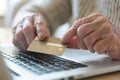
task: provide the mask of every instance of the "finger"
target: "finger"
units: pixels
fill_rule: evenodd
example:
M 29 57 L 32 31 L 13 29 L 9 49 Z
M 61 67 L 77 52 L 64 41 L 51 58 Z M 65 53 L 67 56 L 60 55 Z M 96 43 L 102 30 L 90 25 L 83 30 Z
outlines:
M 83 25 L 77 29 L 77 38 L 78 46 L 79 48 L 87 50 L 87 48 L 83 40 L 85 38 L 83 37 L 85 33 L 86 35 L 90 32 L 86 32 L 87 29 L 85 28 L 88 27 L 92 26 L 91 23 L 87 23 Z M 86 29 L 84 29 L 80 28 L 82 27 Z
M 15 35 L 15 38 L 19 43 L 23 49 L 26 49 L 28 46 L 26 39 L 22 31 L 22 28 L 18 27 L 20 28 L 17 28 Z
M 110 34 L 107 38 L 108 40 L 110 40 L 105 42 L 109 44 L 109 48 L 108 49 L 107 54 L 110 58 L 115 60 L 116 59 L 120 59 L 119 49 L 118 45 L 119 47 L 119 43 L 115 43 L 119 41 L 116 40 L 116 36 L 114 34 Z
M 37 37 L 38 35 L 39 40 L 44 40 L 45 38 L 50 36 L 50 33 L 46 24 L 44 20 L 43 21 L 41 16 L 35 16 L 34 26 L 36 27 Z
M 84 24 L 77 29 L 77 37 L 79 45 L 80 48 L 84 49 L 88 49 L 92 52 L 94 52 L 94 51 L 91 46 L 93 45 L 94 42 L 95 44 L 95 40 L 100 38 L 99 37 L 98 35 L 103 35 L 99 33 L 103 32 L 104 29 L 100 30 L 102 29 L 99 30 L 100 27 L 101 29 L 100 25 L 101 26 L 104 24 L 105 20 L 103 17 L 101 17 L 99 18 L 94 21 L 93 22 Z M 106 28 L 105 31 L 107 30 Z M 100 31 L 97 31 L 98 30 Z M 95 33 L 96 32 L 98 33 Z
M 98 53 L 104 53 L 108 51 L 109 46 L 109 42 L 107 38 L 103 38 L 105 39 L 100 40 L 97 42 L 96 43 L 93 47 L 94 51 Z
M 78 27 L 82 25 L 87 23 L 91 23 L 99 19 L 99 17 L 104 17 L 104 16 L 98 13 L 95 13 L 86 17 L 81 18 L 75 21 L 74 26 L 71 27 Z
M 88 49 L 92 52 L 94 52 L 94 50 L 88 47 L 90 46 L 88 44 L 87 45 L 85 41 L 90 41 L 89 40 L 91 41 L 92 40 L 91 36 L 90 38 L 85 36 L 88 36 L 94 32 L 96 29 L 97 31 L 97 27 L 94 27 L 95 24 L 89 23 L 87 23 L 81 26 L 77 29 L 77 34 L 78 46 L 82 49 L 88 50 L 86 49 Z M 92 29 L 92 27 L 93 27 L 93 28 Z M 85 40 L 84 39 L 85 37 Z
M 18 40 L 15 39 L 17 38 L 13 38 L 12 43 L 19 49 L 24 50 L 24 49 L 21 45 Z
M 93 14 L 89 16 L 85 17 L 75 21 L 71 28 L 70 28 L 62 38 L 61 40 L 63 45 L 64 44 L 68 43 L 70 39 L 76 35 L 77 28 L 84 24 L 89 23 L 95 20 L 96 19 L 100 16 L 102 16 L 102 15 L 98 13 L 94 13 L 96 14 Z
M 65 35 L 61 38 L 62 44 L 66 44 L 70 42 L 68 41 L 73 38 L 75 35 L 76 37 L 76 32 L 78 27 L 83 24 L 84 24 L 84 18 L 82 18 L 80 19 L 75 21 L 71 28 L 67 31 Z
M 23 22 L 23 27 L 22 31 L 24 35 L 28 45 L 30 45 L 33 39 L 34 39 L 36 34 L 35 35 L 35 30 L 34 26 L 33 22 L 34 24 L 32 17 L 26 17 Z
M 66 44 L 70 42 L 68 41 L 73 38 L 75 35 L 76 37 L 76 34 L 77 28 L 83 24 L 84 24 L 84 18 L 82 18 L 80 19 L 75 21 L 72 26 L 65 34 L 61 39 L 62 43 L 62 44 Z
M 27 50 L 25 49 L 29 46 L 28 45 L 24 36 L 23 31 L 22 33 L 22 28 L 20 27 L 18 27 L 14 36 L 14 40 L 16 40 L 12 42 L 16 44 L 16 47 L 17 45 L 20 49 L 25 50 Z
M 81 36 L 81 38 L 83 38 L 95 31 L 99 29 L 106 21 L 107 20 L 103 17 L 100 17 L 94 21 L 93 22 L 84 24 L 78 27 L 80 28 L 76 29 L 78 30 L 79 36 Z
M 86 17 L 84 17 L 84 20 L 83 25 L 84 23 L 88 23 L 92 22 L 100 17 L 104 16 L 103 15 L 99 13 L 93 13 L 93 14 Z M 81 20 L 80 19 L 80 21 L 81 21 Z
M 22 27 L 22 21 L 18 23 L 17 24 L 17 25 L 12 27 L 12 34 L 14 35 L 16 33 L 16 29 L 19 27 Z
M 111 50 L 107 52 L 107 54 L 110 58 L 115 60 L 120 59 L 120 54 L 117 53 L 120 51 Z
M 112 28 L 110 28 L 108 23 L 105 23 L 100 26 L 102 27 L 100 27 L 95 31 L 91 33 L 83 39 L 85 43 L 85 44 L 90 51 L 93 52 L 94 52 L 93 47 L 96 42 L 108 36 L 109 35 L 111 30 L 110 29 Z
M 81 49 L 88 50 L 88 49 L 85 44 L 83 40 L 84 39 L 80 39 L 77 35 L 77 47 Z

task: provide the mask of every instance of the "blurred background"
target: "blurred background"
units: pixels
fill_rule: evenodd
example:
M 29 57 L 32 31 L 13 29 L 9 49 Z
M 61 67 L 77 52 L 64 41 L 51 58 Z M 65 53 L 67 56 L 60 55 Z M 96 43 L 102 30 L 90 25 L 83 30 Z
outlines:
M 5 25 L 4 21 L 4 17 L 8 8 L 8 0 L 0 0 L 0 27 L 5 27 L 5 26 L 4 23 Z
M 29 1 L 31 0 L 0 0 L 0 27 L 11 27 L 12 20 L 16 13 L 21 7 L 22 6 L 28 2 Z M 19 5 L 18 6 L 18 4 L 19 4 Z
M 19 9 L 20 11 L 21 7 L 28 3 L 30 0 L 0 0 L 0 44 L 6 42 L 10 42 L 10 41 L 12 37 L 11 34 L 12 36 L 11 32 L 12 34 L 11 29 L 12 25 L 12 21 L 15 15 L 18 11 Z M 66 24 L 58 28 L 53 36 L 56 37 L 61 37 L 64 33 L 69 28 L 69 24 Z M 63 31 L 63 33 L 60 32 Z
M 11 30 L 9 29 L 12 27 L 7 27 L 5 21 L 5 16 L 9 14 L 7 13 L 10 1 L 13 1 L 11 2 L 16 1 L 18 0 L 0 0 L 0 44 L 2 44 L 10 42 L 12 38 Z M 9 18 L 9 17 L 8 16 L 8 18 Z
M 9 43 L 10 43 L 12 39 L 12 34 L 11 29 L 12 25 L 11 27 L 12 23 L 12 20 L 15 15 L 17 12 L 21 7 L 22 6 L 28 2 L 29 1 L 31 0 L 0 0 L 0 44 Z

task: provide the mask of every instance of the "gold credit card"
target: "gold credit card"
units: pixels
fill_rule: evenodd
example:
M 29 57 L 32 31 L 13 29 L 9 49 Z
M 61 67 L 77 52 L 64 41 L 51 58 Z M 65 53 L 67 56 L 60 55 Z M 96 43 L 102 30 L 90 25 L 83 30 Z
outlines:
M 63 52 L 66 47 L 66 45 L 62 45 L 59 38 L 49 37 L 47 38 L 43 41 L 39 41 L 37 37 L 32 41 L 32 42 L 30 46 L 29 46 L 27 50 L 30 51 L 41 53 L 49 54 L 53 55 L 57 55 L 58 56 L 62 55 Z

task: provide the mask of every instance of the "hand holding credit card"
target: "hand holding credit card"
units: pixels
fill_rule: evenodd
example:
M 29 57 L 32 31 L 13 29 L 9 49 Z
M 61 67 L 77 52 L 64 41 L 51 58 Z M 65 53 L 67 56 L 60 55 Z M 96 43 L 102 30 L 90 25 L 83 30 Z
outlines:
M 66 45 L 62 45 L 59 38 L 49 37 L 47 38 L 43 41 L 39 41 L 37 37 L 32 41 L 32 42 L 30 46 L 29 46 L 27 50 L 30 51 L 42 53 L 48 54 L 55 55 L 59 56 L 62 55 L 63 52 L 66 47 Z

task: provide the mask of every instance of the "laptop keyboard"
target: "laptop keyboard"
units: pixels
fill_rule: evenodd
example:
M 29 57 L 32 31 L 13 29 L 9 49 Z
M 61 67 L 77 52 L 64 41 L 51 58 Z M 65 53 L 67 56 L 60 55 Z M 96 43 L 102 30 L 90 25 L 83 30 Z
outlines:
M 34 52 L 27 52 L 13 51 L 13 50 L 9 48 L 10 49 L 1 49 L 1 51 L 3 54 L 4 58 L 5 58 L 24 68 L 28 69 L 30 71 L 35 73 L 39 75 L 41 74 L 53 72 L 65 70 L 75 69 L 76 68 L 80 68 L 87 67 L 87 65 L 80 63 L 79 63 L 72 61 L 59 57 L 51 55 L 44 54 L 40 53 L 42 54 Z

